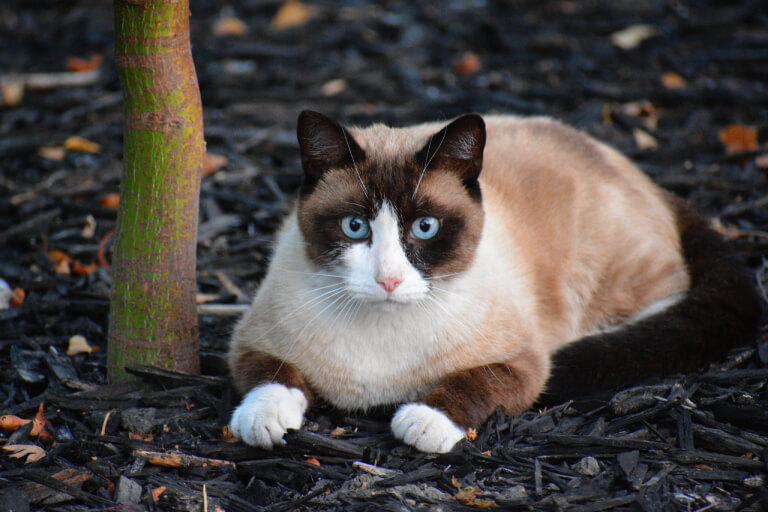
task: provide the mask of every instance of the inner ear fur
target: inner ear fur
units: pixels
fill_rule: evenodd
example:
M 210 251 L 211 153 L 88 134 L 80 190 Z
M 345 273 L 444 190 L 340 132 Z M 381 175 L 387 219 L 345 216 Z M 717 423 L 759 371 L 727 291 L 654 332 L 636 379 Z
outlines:
M 485 123 L 481 116 L 476 114 L 467 114 L 456 119 L 439 131 L 431 136 L 427 143 L 416 155 L 417 161 L 423 163 L 427 169 L 441 169 L 457 173 L 468 188 L 473 189 L 477 186 L 477 180 L 482 169 L 483 152 L 486 140 Z
M 297 125 L 297 134 L 300 150 L 301 160 L 306 180 L 310 183 L 315 183 L 321 178 L 323 173 L 329 169 L 343 167 L 352 167 L 361 162 L 366 155 L 348 131 L 335 121 L 322 114 L 308 110 L 300 112 Z

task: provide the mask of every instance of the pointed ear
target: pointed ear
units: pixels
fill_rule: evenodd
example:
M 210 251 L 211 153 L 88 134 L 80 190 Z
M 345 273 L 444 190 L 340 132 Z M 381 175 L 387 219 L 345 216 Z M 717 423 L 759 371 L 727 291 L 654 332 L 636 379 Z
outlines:
M 363 151 L 352 137 L 350 133 L 339 124 L 322 114 L 313 111 L 305 110 L 299 114 L 297 132 L 302 164 L 305 172 L 305 178 L 311 183 L 318 181 L 324 172 L 330 168 L 356 165 L 364 159 L 365 155 Z
M 440 131 L 430 137 L 426 145 L 416 155 L 417 161 L 430 168 L 442 167 L 458 172 L 467 187 L 475 187 L 482 167 L 483 152 L 486 139 L 485 124 L 481 116 L 474 114 L 468 114 L 457 118 Z

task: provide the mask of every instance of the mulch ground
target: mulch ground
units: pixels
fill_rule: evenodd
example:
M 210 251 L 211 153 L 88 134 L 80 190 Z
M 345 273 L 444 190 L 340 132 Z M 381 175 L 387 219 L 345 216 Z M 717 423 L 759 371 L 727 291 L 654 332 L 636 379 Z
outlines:
M 0 277 L 16 292 L 15 305 L 0 311 L 0 414 L 25 420 L 40 419 L 0 433 L 0 510 L 270 510 L 458 510 L 481 507 L 515 510 L 765 510 L 768 506 L 768 344 L 765 327 L 761 340 L 698 372 L 573 401 L 513 418 L 496 413 L 476 436 L 445 455 L 424 455 L 392 439 L 385 414 L 347 414 L 322 407 L 312 410 L 302 431 L 287 433 L 287 446 L 268 453 L 228 440 L 223 428 L 236 401 L 222 360 L 234 316 L 200 315 L 203 376 L 184 375 L 136 367 L 137 382 L 109 385 L 105 379 L 110 241 L 121 169 L 122 105 L 113 56 L 110 4 L 94 0 L 6 0 L 0 7 Z M 569 122 L 626 152 L 657 181 L 715 218 L 763 283 L 768 245 L 768 9 L 755 0 L 511 1 L 391 2 L 313 1 L 308 12 L 289 8 L 276 18 L 281 1 L 192 1 L 193 47 L 205 110 L 205 135 L 210 153 L 225 157 L 203 178 L 198 263 L 200 300 L 230 306 L 246 303 L 263 274 L 273 235 L 301 179 L 294 124 L 299 110 L 310 107 L 350 123 L 381 121 L 398 124 L 449 117 L 469 111 L 551 115 Z M 67 356 L 72 336 L 85 337 L 87 351 Z

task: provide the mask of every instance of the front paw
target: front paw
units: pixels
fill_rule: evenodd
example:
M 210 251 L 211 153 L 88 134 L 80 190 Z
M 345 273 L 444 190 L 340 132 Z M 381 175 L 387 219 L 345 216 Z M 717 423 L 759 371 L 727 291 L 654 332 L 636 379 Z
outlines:
M 281 384 L 272 383 L 254 387 L 244 398 L 241 404 L 235 409 L 230 424 L 233 435 L 249 445 L 269 449 L 276 445 L 286 444 L 282 437 L 288 429 L 300 429 L 307 406 L 307 400 L 303 392 L 296 388 L 289 388 Z
M 455 444 L 465 436 L 465 432 L 457 426 L 443 413 L 424 404 L 411 403 L 401 406 L 392 419 L 391 427 L 395 437 L 423 452 L 430 452 L 445 453 L 451 450 Z

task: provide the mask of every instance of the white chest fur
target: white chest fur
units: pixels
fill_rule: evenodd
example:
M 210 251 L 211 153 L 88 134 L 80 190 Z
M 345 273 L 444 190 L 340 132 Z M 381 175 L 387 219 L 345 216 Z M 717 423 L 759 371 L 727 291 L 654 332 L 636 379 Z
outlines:
M 487 241 L 495 238 L 485 234 L 478 249 L 475 263 L 462 275 L 430 283 L 432 289 L 415 300 L 405 301 L 373 299 L 348 294 L 349 276 L 359 281 L 361 272 L 319 271 L 308 262 L 303 250 L 303 241 L 293 216 L 288 219 L 280 237 L 269 272 L 258 292 L 251 309 L 236 329 L 235 338 L 248 349 L 262 351 L 295 365 L 310 385 L 326 399 L 338 406 L 348 408 L 366 408 L 374 405 L 409 401 L 425 393 L 442 376 L 456 369 L 457 360 L 443 355 L 472 343 L 495 293 L 479 283 L 497 282 L 506 270 L 498 267 L 499 263 L 511 259 L 498 257 L 499 248 Z M 515 288 L 515 279 L 507 279 L 506 291 Z M 428 286 L 417 281 L 409 290 Z

